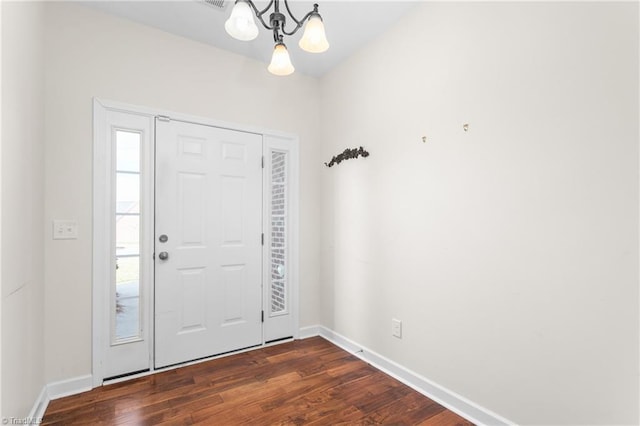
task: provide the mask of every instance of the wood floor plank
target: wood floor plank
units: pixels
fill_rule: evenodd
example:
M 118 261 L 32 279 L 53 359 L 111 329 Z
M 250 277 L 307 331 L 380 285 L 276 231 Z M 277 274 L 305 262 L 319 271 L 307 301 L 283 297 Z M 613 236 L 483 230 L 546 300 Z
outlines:
M 471 425 L 468 421 L 381 372 L 354 356 L 319 337 L 289 342 L 193 365 L 162 372 L 145 377 L 102 387 L 77 395 L 51 401 L 44 416 L 44 425 L 296 425 L 379 424 L 436 426 Z

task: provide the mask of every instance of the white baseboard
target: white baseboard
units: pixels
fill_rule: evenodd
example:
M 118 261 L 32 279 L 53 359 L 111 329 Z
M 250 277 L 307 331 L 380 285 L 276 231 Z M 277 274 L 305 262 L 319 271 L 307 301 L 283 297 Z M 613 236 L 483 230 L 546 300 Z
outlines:
M 41 424 L 47 407 L 48 407 L 49 401 L 46 384 L 42 389 L 35 402 L 28 416 L 28 424 Z
M 396 379 L 466 419 L 478 425 L 506 426 L 516 424 L 499 415 L 451 391 L 367 348 L 323 326 L 313 326 L 300 329 L 300 336 L 311 337 L 318 335 L 360 358 L 379 370 Z
M 79 377 L 51 383 L 44 386 L 37 398 L 27 418 L 29 424 L 41 424 L 43 418 L 50 401 L 56 399 L 88 391 L 92 389 L 92 375 L 86 375 Z
M 91 390 L 93 388 L 92 375 L 87 375 L 60 381 L 51 383 L 46 386 L 49 400 L 52 400 L 72 395 Z
M 312 337 L 319 336 L 320 334 L 320 326 L 310 326 L 306 327 L 300 328 L 298 338 L 300 339 L 304 339 Z

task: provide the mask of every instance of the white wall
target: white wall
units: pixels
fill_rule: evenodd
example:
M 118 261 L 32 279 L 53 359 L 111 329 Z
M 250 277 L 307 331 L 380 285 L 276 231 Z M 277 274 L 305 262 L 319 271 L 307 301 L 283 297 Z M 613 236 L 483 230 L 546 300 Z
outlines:
M 17 10 L 3 2 L 3 100 L 2 205 L 33 205 L 37 217 L 39 199 L 45 198 L 44 230 L 37 218 L 11 217 L 22 209 L 2 211 L 2 343 L 3 415 L 25 414 L 42 382 L 38 326 L 5 320 L 43 300 L 37 283 L 42 271 L 36 234 L 45 235 L 46 306 L 44 311 L 47 383 L 91 372 L 91 100 L 93 96 L 287 131 L 301 135 L 301 326 L 320 322 L 513 421 L 524 424 L 638 423 L 638 4 L 441 3 L 421 5 L 407 18 L 321 81 L 298 75 L 284 79 L 269 76 L 261 63 L 64 2 L 46 5 L 44 64 L 39 63 L 39 6 Z M 38 187 L 42 110 L 30 100 L 43 90 L 38 81 L 43 64 L 47 71 L 45 87 L 45 191 Z M 53 218 L 78 219 L 80 238 L 75 241 L 51 241 L 48 229 Z M 365 145 L 372 157 L 325 169 L 319 165 L 347 147 Z M 5 21 L 24 37 L 12 54 L 31 65 L 5 67 Z M 390 337 L 390 317 L 403 319 L 403 340 Z M 31 258 L 7 252 L 5 241 L 33 249 Z M 6 282 L 27 284 L 5 304 Z M 6 95 L 6 81 L 19 82 L 26 96 Z M 6 143 L 6 137 L 27 130 L 27 143 Z M 20 344 L 35 348 L 28 361 L 17 359 Z M 12 106 L 14 130 L 4 128 L 7 102 Z M 6 182 L 29 182 L 31 192 L 18 192 Z M 13 388 L 23 369 L 29 377 L 18 393 Z M 33 276 L 4 279 L 28 263 L 19 273 Z M 11 11 L 34 10 L 28 17 Z M 322 287 L 318 258 L 322 254 Z
M 2 192 L 1 188 L 2 182 L 2 104 L 1 100 L 3 91 L 2 87 L 3 83 L 2 76 L 3 75 L 1 62 L 0 65 L 0 296 L 2 293 L 2 246 L 1 242 L 2 236 Z M 0 417 L 2 417 L 2 339 L 2 302 L 0 299 Z M 2 2 L 0 3 L 0 36 L 2 33 L 2 9 L 3 11 Z M 2 57 L 2 47 L 1 36 L 0 39 L 0 62 Z
M 638 314 L 638 156 L 638 3 L 512 3 L 423 3 L 388 32 L 321 80 L 323 158 L 327 159 L 347 147 L 365 146 L 372 155 L 323 170 L 323 324 L 432 380 L 513 421 L 522 424 L 638 424 Z M 403 320 L 403 339 L 391 337 L 391 317 Z
M 1 28 L 2 52 L 2 143 L 1 176 L 2 231 L 1 246 L 2 257 L 1 276 L 1 336 L 2 416 L 20 418 L 27 416 L 44 385 L 44 312 L 44 254 L 42 243 L 44 233 L 43 222 L 44 177 L 43 168 L 44 138 L 44 113 L 43 34 L 44 8 L 41 3 L 3 2 Z
M 318 80 L 298 75 L 280 79 L 267 73 L 265 64 L 108 15 L 75 4 L 47 3 L 46 16 L 46 173 L 46 224 L 55 219 L 73 219 L 79 222 L 79 240 L 56 241 L 46 238 L 46 377 L 48 382 L 91 373 L 91 242 L 92 96 L 100 98 L 208 117 L 228 122 L 258 126 L 299 134 L 300 139 L 301 173 L 300 275 L 301 309 L 301 327 L 319 323 L 318 299 L 319 273 L 319 199 L 321 162 L 319 155 L 318 132 Z

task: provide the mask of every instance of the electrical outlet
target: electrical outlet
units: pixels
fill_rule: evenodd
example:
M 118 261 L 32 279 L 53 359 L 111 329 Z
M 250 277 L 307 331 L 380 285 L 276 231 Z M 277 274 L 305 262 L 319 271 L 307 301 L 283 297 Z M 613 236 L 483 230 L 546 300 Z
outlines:
M 402 321 L 394 318 L 393 320 L 392 318 L 392 336 L 402 339 Z
M 53 220 L 53 239 L 77 239 L 77 222 L 69 220 Z

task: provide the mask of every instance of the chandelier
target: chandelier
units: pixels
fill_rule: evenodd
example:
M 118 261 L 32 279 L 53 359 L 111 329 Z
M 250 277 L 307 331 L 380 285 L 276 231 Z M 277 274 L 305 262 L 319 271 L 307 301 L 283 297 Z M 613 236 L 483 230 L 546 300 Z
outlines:
M 242 41 L 249 41 L 255 39 L 259 32 L 254 20 L 254 14 L 265 28 L 272 31 L 275 44 L 271 62 L 267 69 L 273 74 L 283 76 L 293 73 L 295 69 L 291 62 L 287 48 L 284 42 L 284 35 L 290 36 L 294 34 L 305 24 L 304 33 L 299 42 L 300 48 L 310 53 L 320 53 L 325 51 L 330 47 L 326 37 L 322 18 L 318 11 L 318 4 L 314 4 L 313 9 L 298 21 L 291 11 L 287 0 L 283 1 L 287 13 L 296 26 L 290 31 L 285 30 L 286 16 L 280 10 L 280 0 L 271 0 L 264 10 L 259 10 L 251 0 L 236 0 L 230 16 L 225 23 L 225 29 L 230 36 Z M 273 10 L 269 16 L 269 22 L 265 22 L 263 17 L 273 6 Z

